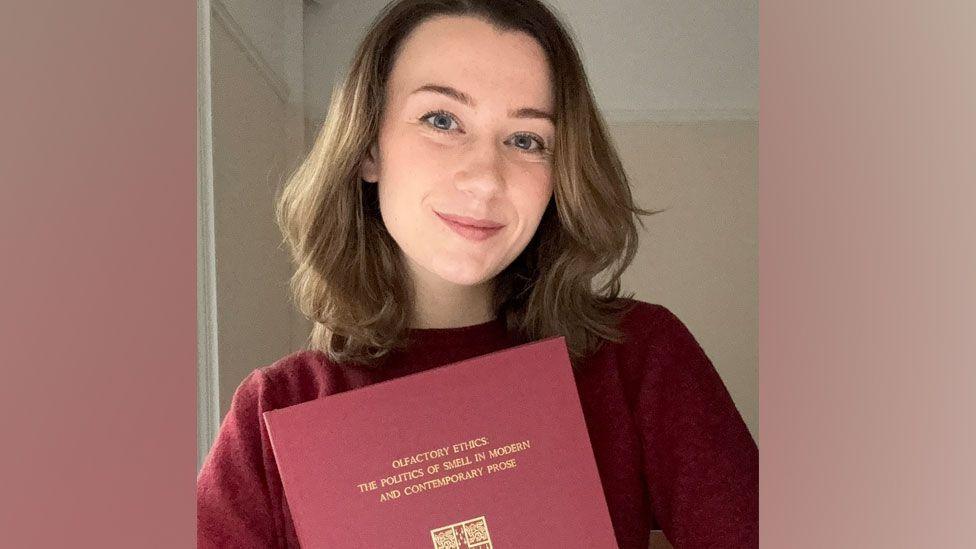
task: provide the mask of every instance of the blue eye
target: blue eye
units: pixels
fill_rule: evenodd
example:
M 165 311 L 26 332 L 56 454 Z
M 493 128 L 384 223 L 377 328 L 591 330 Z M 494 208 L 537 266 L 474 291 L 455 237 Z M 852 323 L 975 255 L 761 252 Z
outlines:
M 550 152 L 543 139 L 533 134 L 522 133 L 514 135 L 507 143 L 515 144 L 517 149 L 525 153 L 543 156 L 548 156 Z M 532 143 L 536 143 L 536 147 L 532 148 Z
M 456 125 L 456 121 L 452 115 L 444 111 L 434 111 L 426 114 L 420 118 L 421 121 L 431 126 L 435 129 L 441 131 L 452 131 L 459 128 L 452 128 L 452 123 Z
M 507 140 L 505 144 L 513 145 L 521 152 L 535 155 L 548 156 L 550 152 L 542 138 L 532 133 L 517 133 Z M 419 121 L 437 131 L 450 133 L 451 132 L 465 133 L 460 128 L 456 118 L 451 113 L 441 110 L 429 112 L 420 117 Z
M 533 152 L 545 150 L 545 143 L 539 138 L 530 134 L 516 134 L 510 141 L 518 148 L 527 151 L 531 151 Z M 537 145 L 537 148 L 532 148 L 533 143 Z

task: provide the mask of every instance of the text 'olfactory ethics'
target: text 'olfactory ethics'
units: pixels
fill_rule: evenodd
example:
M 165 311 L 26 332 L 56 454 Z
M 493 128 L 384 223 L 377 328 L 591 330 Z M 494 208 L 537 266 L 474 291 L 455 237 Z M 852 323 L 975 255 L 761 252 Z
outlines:
M 394 472 L 382 478 L 357 484 L 360 493 L 369 493 L 380 491 L 379 501 L 385 502 L 474 479 L 517 467 L 517 461 L 512 455 L 531 448 L 531 440 L 525 440 L 489 448 L 488 437 L 483 436 L 471 440 L 429 450 L 393 460 L 391 464 Z

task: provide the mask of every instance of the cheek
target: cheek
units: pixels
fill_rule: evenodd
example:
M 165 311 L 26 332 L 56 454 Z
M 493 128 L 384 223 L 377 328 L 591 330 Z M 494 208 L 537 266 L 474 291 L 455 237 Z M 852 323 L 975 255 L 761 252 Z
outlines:
M 513 198 L 516 207 L 520 212 L 521 217 L 534 220 L 541 217 L 553 194 L 553 184 L 550 167 L 546 165 L 532 165 L 523 170 L 516 185 L 517 193 Z
M 432 153 L 429 144 L 409 135 L 389 135 L 381 144 L 382 150 L 382 168 L 378 183 L 379 205 L 382 219 L 389 233 L 400 247 L 416 254 L 428 240 L 424 235 L 427 225 L 418 222 L 418 216 L 423 215 L 428 196 L 432 193 L 432 186 L 438 179 L 437 175 L 443 171 L 444 161 L 442 157 Z
M 415 132 L 402 134 L 389 139 L 384 157 L 384 170 L 388 178 L 408 187 L 423 187 L 429 182 L 435 180 L 439 174 L 443 175 L 448 169 L 456 163 L 457 149 L 446 143 L 440 142 Z
M 404 135 L 394 135 L 388 137 L 381 143 L 382 157 L 380 177 L 380 188 L 381 204 L 390 211 L 404 207 L 409 203 L 409 198 L 423 192 L 422 183 L 426 180 L 432 163 L 432 158 L 416 140 Z

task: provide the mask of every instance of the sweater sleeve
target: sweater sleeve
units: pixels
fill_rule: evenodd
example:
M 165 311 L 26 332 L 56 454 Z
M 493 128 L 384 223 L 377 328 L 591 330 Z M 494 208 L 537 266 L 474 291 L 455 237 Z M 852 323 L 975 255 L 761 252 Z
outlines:
M 222 422 L 215 441 L 197 478 L 197 548 L 269 548 L 281 546 L 276 512 L 269 489 L 267 472 L 270 443 L 261 414 L 267 406 L 265 393 L 267 384 L 264 374 L 256 369 L 244 379 L 234 393 L 229 411 Z
M 662 307 L 660 319 L 647 335 L 650 351 L 639 389 L 636 415 L 644 450 L 643 468 L 654 515 L 665 535 L 676 549 L 707 547 L 745 549 L 758 547 L 758 449 L 722 380 L 705 353 L 684 324 L 666 308 Z

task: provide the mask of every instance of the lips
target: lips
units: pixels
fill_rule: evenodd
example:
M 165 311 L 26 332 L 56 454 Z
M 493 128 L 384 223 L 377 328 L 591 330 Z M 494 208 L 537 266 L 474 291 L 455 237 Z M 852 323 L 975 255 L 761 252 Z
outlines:
M 469 240 L 480 241 L 484 240 L 499 233 L 501 229 L 505 225 L 488 220 L 478 219 L 462 216 L 458 216 L 440 213 L 435 211 L 435 214 L 451 229 L 461 236 Z
M 463 216 L 444 214 L 439 212 L 435 212 L 439 216 L 449 221 L 470 227 L 485 229 L 495 229 L 503 227 L 504 224 L 497 223 L 490 220 L 478 219 Z

